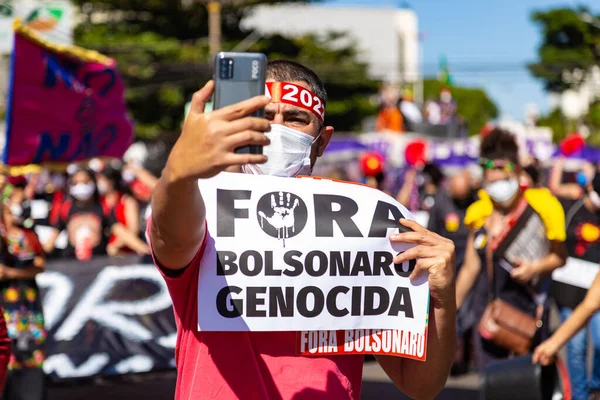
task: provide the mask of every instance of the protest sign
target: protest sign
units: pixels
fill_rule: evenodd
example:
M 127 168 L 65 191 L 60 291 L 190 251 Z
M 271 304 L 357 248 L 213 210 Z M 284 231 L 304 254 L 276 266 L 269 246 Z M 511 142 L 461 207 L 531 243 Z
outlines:
M 133 125 L 126 113 L 123 82 L 113 60 L 95 52 L 72 46 L 54 45 L 38 37 L 34 31 L 17 21 L 15 25 L 15 44 L 11 61 L 7 117 L 6 143 L 3 156 L 4 165 L 21 166 L 54 163 L 69 163 L 99 156 L 108 157 L 121 157 L 133 140 Z
M 206 207 L 208 233 L 201 262 L 198 286 L 198 329 L 202 331 L 298 331 L 298 351 L 303 354 L 344 353 L 380 353 L 411 356 L 424 360 L 429 298 L 429 290 L 426 274 L 411 283 L 409 276 L 414 268 L 414 261 L 397 265 L 393 263 L 394 256 L 408 249 L 408 244 L 389 242 L 389 235 L 399 230 L 399 218 L 413 219 L 408 211 L 385 193 L 366 186 L 318 179 L 292 179 L 267 176 L 222 173 L 211 179 L 198 181 Z M 369 343 L 378 341 L 383 344 L 374 348 Z

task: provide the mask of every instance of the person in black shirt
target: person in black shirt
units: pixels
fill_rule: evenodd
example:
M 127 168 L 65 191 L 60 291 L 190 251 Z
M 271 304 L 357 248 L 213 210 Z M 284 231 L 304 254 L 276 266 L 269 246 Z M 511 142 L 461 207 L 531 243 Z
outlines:
M 449 193 L 440 189 L 435 196 L 435 205 L 430 211 L 430 216 L 427 229 L 454 241 L 455 246 L 457 274 L 463 263 L 469 231 L 464 222 L 467 208 L 477 199 L 471 186 L 471 177 L 467 171 L 461 171 L 450 178 L 449 185 Z M 458 340 L 454 366 L 452 372 L 455 375 L 466 372 L 468 368 L 471 331 L 476 321 L 476 317 L 472 304 L 473 298 L 480 292 L 473 290 L 458 312 L 457 325 Z M 485 301 L 485 292 L 482 299 Z
M 578 264 L 585 268 L 587 264 L 594 267 L 600 259 L 600 175 L 597 170 L 592 181 L 582 185 L 584 195 L 575 200 L 568 198 L 560 198 L 566 215 L 566 228 L 567 232 L 566 245 L 570 258 L 569 262 Z M 588 399 L 591 393 L 600 391 L 600 314 L 596 313 L 590 319 L 586 327 L 573 336 L 567 345 L 567 362 L 573 393 L 573 400 Z M 572 315 L 574 310 L 585 296 L 587 290 L 562 282 L 554 281 L 551 289 L 551 293 L 559 309 L 563 324 Z M 594 353 L 594 359 L 591 376 L 588 381 L 587 363 L 588 337 L 590 337 Z
M 456 257 L 457 273 L 463 262 L 468 233 L 468 229 L 464 224 L 464 219 L 467 208 L 477 199 L 471 187 L 469 174 L 465 171 L 461 171 L 452 177 L 449 182 L 449 194 L 444 191 L 438 191 L 435 196 L 435 206 L 431 209 L 428 224 L 428 229 L 454 241 L 456 250 Z
M 54 226 L 55 233 L 47 244 L 46 249 L 47 253 L 53 250 L 57 236 L 62 230 L 66 230 L 68 237 L 67 247 L 61 253 L 61 257 L 75 257 L 80 260 L 84 261 L 95 255 L 106 255 L 106 248 L 110 235 L 114 234 L 124 243 L 139 254 L 149 254 L 149 247 L 134 234 L 129 231 L 121 224 L 117 222 L 113 213 L 103 207 L 99 197 L 93 172 L 86 169 L 80 169 L 72 175 L 69 181 L 69 199 L 65 201 L 61 207 L 60 214 Z

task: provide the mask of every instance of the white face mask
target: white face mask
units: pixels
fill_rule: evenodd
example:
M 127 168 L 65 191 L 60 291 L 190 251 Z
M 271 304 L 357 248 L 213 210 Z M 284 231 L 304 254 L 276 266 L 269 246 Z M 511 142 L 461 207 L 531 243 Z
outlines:
M 263 148 L 263 154 L 269 158 L 266 163 L 254 165 L 250 164 L 244 165 L 242 169 L 244 173 L 262 175 L 267 175 L 283 177 L 295 177 L 299 175 L 311 175 L 311 166 L 310 155 L 312 145 L 317 139 L 307 134 L 287 127 L 279 124 L 272 124 L 270 132 L 264 133 L 271 141 L 270 145 Z
M 130 183 L 134 181 L 136 177 L 135 172 L 129 169 L 128 169 L 124 171 L 123 170 L 122 177 L 123 181 Z
M 589 198 L 591 202 L 595 208 L 600 209 L 600 196 L 596 191 L 593 191 L 589 192 Z
M 440 95 L 440 99 L 444 102 L 446 103 L 451 101 L 452 97 L 452 95 L 448 92 L 442 92 Z
M 485 189 L 491 199 L 500 204 L 504 205 L 514 198 L 515 195 L 519 189 L 519 184 L 517 179 L 512 178 L 510 179 L 502 180 L 493 182 L 488 184 Z
M 93 196 L 95 189 L 95 184 L 91 183 L 80 183 L 73 185 L 70 189 L 70 194 L 77 200 L 84 201 L 88 200 Z

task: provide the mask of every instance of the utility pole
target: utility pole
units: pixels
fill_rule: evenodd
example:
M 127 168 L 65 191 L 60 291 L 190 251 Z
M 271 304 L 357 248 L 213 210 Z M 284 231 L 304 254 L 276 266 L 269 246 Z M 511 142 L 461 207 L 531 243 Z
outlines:
M 220 1 L 210 0 L 207 5 L 208 16 L 209 30 L 209 48 L 210 60 L 212 60 L 215 56 L 221 49 L 221 8 L 222 6 Z
M 221 50 L 221 11 L 222 5 L 220 0 L 203 0 L 202 3 L 206 4 L 206 8 L 208 13 L 209 35 L 209 48 L 210 60 L 212 60 L 217 53 Z M 189 9 L 194 4 L 202 0 L 200 0 L 181 0 L 181 4 L 184 9 Z

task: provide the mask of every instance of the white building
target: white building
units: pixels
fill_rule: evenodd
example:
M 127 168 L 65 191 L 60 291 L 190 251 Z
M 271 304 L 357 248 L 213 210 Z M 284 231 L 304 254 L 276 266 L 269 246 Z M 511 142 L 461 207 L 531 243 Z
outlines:
M 305 34 L 324 34 L 328 32 L 347 32 L 357 44 L 361 54 L 361 61 L 368 63 L 370 76 L 393 83 L 415 83 L 421 78 L 419 60 L 419 41 L 418 20 L 415 12 L 409 9 L 391 8 L 348 7 L 313 5 L 281 4 L 272 6 L 258 6 L 254 8 L 252 14 L 241 22 L 244 29 L 254 29 L 263 34 L 281 34 L 285 36 L 295 36 Z

